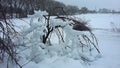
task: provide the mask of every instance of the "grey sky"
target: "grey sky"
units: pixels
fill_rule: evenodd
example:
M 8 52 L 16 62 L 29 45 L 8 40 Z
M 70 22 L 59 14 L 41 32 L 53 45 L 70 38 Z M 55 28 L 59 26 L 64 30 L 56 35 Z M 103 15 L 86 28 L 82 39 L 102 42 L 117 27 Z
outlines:
M 120 0 L 56 0 L 62 2 L 68 5 L 75 5 L 79 7 L 85 7 L 83 6 L 90 8 L 88 9 L 93 9 L 106 8 L 111 9 L 120 10 Z

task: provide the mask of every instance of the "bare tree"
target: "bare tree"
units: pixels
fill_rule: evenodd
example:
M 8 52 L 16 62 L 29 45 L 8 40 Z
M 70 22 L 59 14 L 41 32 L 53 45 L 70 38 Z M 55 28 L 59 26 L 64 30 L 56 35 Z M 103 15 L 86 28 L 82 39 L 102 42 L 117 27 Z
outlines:
M 17 49 L 16 44 L 15 46 L 12 40 L 12 36 L 15 35 L 16 31 L 15 32 L 14 26 L 12 22 L 6 18 L 6 13 L 7 15 L 6 11 L 7 10 L 3 8 L 1 4 L 0 5 L 0 13 L 2 17 L 0 20 L 0 61 L 4 62 L 4 59 L 7 58 L 7 63 L 8 63 L 11 61 L 15 62 L 16 64 L 17 65 L 21 68 L 23 67 L 18 63 L 18 56 L 16 50 L 17 52 Z M 8 64 L 7 64 L 7 68 L 8 68 Z

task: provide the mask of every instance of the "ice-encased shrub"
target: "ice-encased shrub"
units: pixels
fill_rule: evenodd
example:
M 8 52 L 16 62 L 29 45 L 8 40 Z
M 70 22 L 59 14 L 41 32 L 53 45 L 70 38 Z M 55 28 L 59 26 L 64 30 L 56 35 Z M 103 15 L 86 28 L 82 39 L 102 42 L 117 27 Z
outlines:
M 43 11 L 35 11 L 35 14 L 30 16 L 31 20 L 30 19 L 29 27 L 22 30 L 21 34 L 24 38 L 22 39 L 26 47 L 28 47 L 26 55 L 27 59 L 33 61 L 37 63 L 47 58 L 49 58 L 55 56 L 67 56 L 68 58 L 72 58 L 76 60 L 80 60 L 88 62 L 94 61 L 96 59 L 96 55 L 99 54 L 100 54 L 100 52 L 97 45 L 98 45 L 97 40 L 95 36 L 92 32 L 89 27 L 88 27 L 81 21 L 79 21 L 71 17 L 67 16 L 50 16 L 47 12 Z M 75 27 L 76 25 L 77 23 L 77 27 Z M 29 54 L 28 52 L 29 50 Z M 80 27 L 81 26 L 83 27 Z

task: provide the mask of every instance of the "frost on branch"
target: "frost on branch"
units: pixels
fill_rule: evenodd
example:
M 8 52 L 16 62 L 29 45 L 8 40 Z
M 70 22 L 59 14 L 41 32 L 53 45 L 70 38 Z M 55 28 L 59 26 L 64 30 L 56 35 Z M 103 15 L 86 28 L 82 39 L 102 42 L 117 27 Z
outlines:
M 27 56 L 29 60 L 33 61 L 37 63 L 45 59 L 45 58 L 49 58 L 55 56 L 66 56 L 70 58 L 72 58 L 76 60 L 82 60 L 80 61 L 90 62 L 95 60 L 97 54 L 100 54 L 100 52 L 97 45 L 98 45 L 97 40 L 95 36 L 92 32 L 90 28 L 82 21 L 78 21 L 77 19 L 71 17 L 65 16 L 50 16 L 47 12 L 43 11 L 45 12 L 40 11 L 36 11 L 35 14 L 30 16 L 31 18 L 30 23 L 30 27 L 22 31 L 22 35 L 24 36 L 24 40 L 23 40 L 25 45 L 30 48 L 30 54 Z

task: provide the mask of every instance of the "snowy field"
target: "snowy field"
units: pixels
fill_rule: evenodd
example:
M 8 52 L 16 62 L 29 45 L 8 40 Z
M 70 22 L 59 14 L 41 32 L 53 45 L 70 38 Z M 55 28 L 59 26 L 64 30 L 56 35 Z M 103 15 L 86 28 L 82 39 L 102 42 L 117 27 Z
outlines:
M 98 40 L 99 46 L 102 56 L 101 58 L 93 62 L 89 63 L 88 64 L 88 65 L 81 64 L 81 61 L 79 60 L 74 60 L 70 58 L 64 57 L 60 57 L 56 56 L 51 58 L 46 59 L 43 61 L 37 64 L 33 62 L 31 62 L 23 67 L 24 68 L 120 68 L 120 60 L 119 62 L 120 58 L 120 32 L 115 32 L 114 33 L 113 28 L 120 28 L 120 15 L 118 14 L 86 14 L 84 15 L 76 15 L 76 17 L 79 17 L 83 19 L 88 20 L 89 25 L 93 30 L 93 32 L 96 36 Z M 14 19 L 18 21 L 17 23 L 18 26 L 25 26 L 21 23 L 23 22 L 24 23 L 26 21 L 30 21 L 27 19 L 28 20 L 24 19 L 20 20 L 16 19 Z M 0 63 L 0 68 L 5 68 L 5 66 L 1 64 Z M 114 26 L 112 26 L 111 22 L 114 23 Z M 26 25 L 28 25 L 27 22 Z
M 102 58 L 90 64 L 92 65 L 88 66 L 86 67 L 88 68 L 120 68 L 120 61 L 119 63 L 120 57 L 120 32 L 115 32 L 109 29 L 115 28 L 114 27 L 113 25 L 111 28 L 111 23 L 112 21 L 115 25 L 115 27 L 120 28 L 120 15 L 114 14 L 86 14 L 88 15 L 83 15 L 80 17 L 87 19 L 91 21 L 89 22 L 92 28 L 97 28 L 101 30 L 95 30 L 93 31 L 96 36 L 98 39 L 100 50 L 101 50 Z

